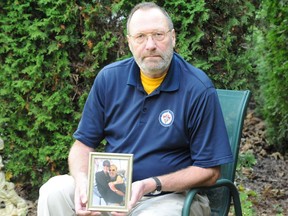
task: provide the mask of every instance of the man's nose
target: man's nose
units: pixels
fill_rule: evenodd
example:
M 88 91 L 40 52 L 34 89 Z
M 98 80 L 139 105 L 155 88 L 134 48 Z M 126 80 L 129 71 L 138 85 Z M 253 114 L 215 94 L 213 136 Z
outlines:
M 153 35 L 148 35 L 147 38 L 146 45 L 146 49 L 151 49 L 149 50 L 154 49 L 156 48 L 156 43 L 152 36 Z

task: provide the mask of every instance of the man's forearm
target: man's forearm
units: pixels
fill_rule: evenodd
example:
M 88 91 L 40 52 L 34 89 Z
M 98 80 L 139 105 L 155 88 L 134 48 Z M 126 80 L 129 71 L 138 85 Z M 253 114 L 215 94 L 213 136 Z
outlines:
M 157 176 L 160 181 L 162 185 L 162 191 L 174 191 L 181 192 L 193 187 L 206 186 L 213 185 L 220 176 L 220 167 L 207 168 L 203 168 L 192 166 L 173 173 L 161 176 Z M 156 189 L 156 182 L 151 178 L 143 180 L 145 190 L 144 194 L 151 192 Z
M 182 191 L 186 190 L 190 188 L 202 186 L 208 186 L 213 185 L 220 176 L 220 167 L 207 168 L 203 168 L 192 166 L 173 173 L 162 176 L 159 177 L 160 180 L 162 184 L 162 190 L 165 191 Z
M 79 141 L 76 140 L 70 150 L 68 160 L 70 173 L 74 178 L 76 181 L 77 183 L 77 179 L 83 177 L 83 176 L 87 177 L 88 171 L 89 157 L 89 153 L 93 151 L 94 149 L 89 147 L 85 145 Z

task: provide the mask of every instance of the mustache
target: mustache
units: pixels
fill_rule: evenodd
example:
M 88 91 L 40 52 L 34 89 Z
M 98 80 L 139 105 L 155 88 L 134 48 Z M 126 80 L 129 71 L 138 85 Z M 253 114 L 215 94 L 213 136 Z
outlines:
M 143 58 L 157 56 L 163 57 L 163 54 L 158 52 L 148 52 L 143 54 Z

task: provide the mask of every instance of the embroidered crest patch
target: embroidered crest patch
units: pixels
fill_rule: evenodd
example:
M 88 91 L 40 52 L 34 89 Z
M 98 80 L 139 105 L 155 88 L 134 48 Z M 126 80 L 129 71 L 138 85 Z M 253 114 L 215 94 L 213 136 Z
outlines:
M 174 118 L 174 113 L 170 110 L 165 110 L 161 112 L 159 116 L 159 121 L 162 126 L 167 127 L 171 126 L 173 124 Z

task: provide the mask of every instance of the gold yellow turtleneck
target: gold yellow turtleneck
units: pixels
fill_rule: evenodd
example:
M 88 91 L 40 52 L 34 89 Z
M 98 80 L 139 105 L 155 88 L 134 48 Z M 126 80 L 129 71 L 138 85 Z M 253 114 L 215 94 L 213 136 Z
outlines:
M 141 71 L 140 70 L 140 75 L 142 84 L 144 88 L 144 89 L 148 95 L 149 94 L 151 93 L 157 88 L 158 88 L 164 79 L 167 73 L 166 73 L 160 77 L 158 78 L 151 78 L 147 76 Z

